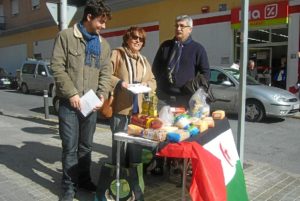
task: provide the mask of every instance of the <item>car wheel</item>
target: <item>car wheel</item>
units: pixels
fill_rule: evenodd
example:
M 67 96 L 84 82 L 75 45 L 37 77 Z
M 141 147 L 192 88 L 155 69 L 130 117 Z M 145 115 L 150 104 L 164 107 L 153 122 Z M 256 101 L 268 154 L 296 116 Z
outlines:
M 54 109 L 55 113 L 58 114 L 59 108 L 59 100 L 57 96 L 56 96 L 54 97 L 53 98 L 52 102 Z
M 259 102 L 255 100 L 249 100 L 247 101 L 246 102 L 246 108 L 245 117 L 247 121 L 252 122 L 258 122 L 262 120 L 264 118 L 265 114 L 263 105 Z
M 27 94 L 29 93 L 29 91 L 27 86 L 24 82 L 21 86 L 21 89 L 22 93 Z

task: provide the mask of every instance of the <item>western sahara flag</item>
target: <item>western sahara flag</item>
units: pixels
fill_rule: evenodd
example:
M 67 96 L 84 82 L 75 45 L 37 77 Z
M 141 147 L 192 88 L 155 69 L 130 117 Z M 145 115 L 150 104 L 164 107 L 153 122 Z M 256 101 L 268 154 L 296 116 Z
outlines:
M 243 171 L 236 149 L 232 133 L 227 120 L 217 122 L 216 127 L 212 129 L 203 136 L 198 136 L 191 139 L 187 142 L 175 143 L 171 143 L 164 147 L 159 151 L 158 155 L 169 157 L 190 158 L 192 161 L 193 175 L 190 188 L 190 195 L 193 201 L 248 201 Z M 200 144 L 204 144 L 203 148 Z
M 225 181 L 224 180 L 226 187 L 227 201 L 247 201 L 248 199 L 244 177 L 243 170 L 236 148 L 231 130 L 231 128 L 218 136 L 209 142 L 204 145 L 203 147 L 221 161 L 222 168 Z

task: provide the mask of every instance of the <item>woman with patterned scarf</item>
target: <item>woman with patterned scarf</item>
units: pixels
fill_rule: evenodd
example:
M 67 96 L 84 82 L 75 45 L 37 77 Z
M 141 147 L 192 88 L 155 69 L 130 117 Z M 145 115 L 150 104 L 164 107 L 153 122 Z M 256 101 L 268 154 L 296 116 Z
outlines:
M 127 130 L 131 115 L 142 112 L 142 104 L 143 94 L 134 95 L 133 93 L 127 90 L 128 84 L 139 83 L 149 86 L 154 92 L 156 89 L 156 82 L 149 63 L 145 56 L 141 55 L 140 51 L 145 46 L 146 34 L 143 28 L 137 27 L 130 27 L 123 36 L 123 42 L 122 46 L 112 51 L 111 61 L 113 68 L 112 84 L 114 88 L 113 116 L 111 119 L 111 129 L 113 134 L 119 132 Z M 140 145 L 128 144 L 126 152 L 129 160 L 125 163 L 141 163 L 141 158 L 142 150 Z M 116 159 L 115 155 L 116 151 L 116 141 L 113 140 L 112 149 L 112 162 L 115 163 Z

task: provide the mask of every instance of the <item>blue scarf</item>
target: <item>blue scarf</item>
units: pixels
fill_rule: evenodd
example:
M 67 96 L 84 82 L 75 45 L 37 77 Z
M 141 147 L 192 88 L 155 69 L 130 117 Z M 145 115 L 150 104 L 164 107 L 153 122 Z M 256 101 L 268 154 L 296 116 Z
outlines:
M 100 66 L 100 59 L 99 59 L 101 52 L 101 44 L 99 39 L 99 35 L 95 34 L 93 35 L 87 32 L 86 28 L 83 25 L 81 21 L 79 24 L 78 22 L 78 29 L 80 30 L 82 34 L 84 39 L 86 40 L 87 44 L 85 52 L 85 64 L 89 66 L 93 65 L 92 64 L 92 57 L 95 57 L 95 66 L 98 67 Z

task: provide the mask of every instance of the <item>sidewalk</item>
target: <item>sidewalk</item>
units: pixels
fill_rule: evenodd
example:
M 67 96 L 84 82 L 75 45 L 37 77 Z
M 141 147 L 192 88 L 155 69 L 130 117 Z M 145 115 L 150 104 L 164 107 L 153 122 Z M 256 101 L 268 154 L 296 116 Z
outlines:
M 15 115 L 0 112 L 0 201 L 33 201 L 37 200 L 46 201 L 56 201 L 60 192 L 61 164 L 61 142 L 58 135 L 58 126 L 56 120 L 46 120 L 38 118 Z M 255 201 L 280 201 L 300 201 L 300 175 L 295 175 L 288 173 L 264 163 L 259 163 L 255 161 L 245 161 L 244 166 L 244 171 L 249 199 Z M 145 197 L 145 201 L 179 201 L 181 197 L 181 188 L 175 186 L 180 182 L 180 178 L 153 177 L 146 174 L 145 179 L 146 186 Z M 97 128 L 94 140 L 94 146 L 92 158 L 92 170 L 93 180 L 96 184 L 98 178 L 100 163 L 109 161 L 111 145 L 111 134 L 109 129 L 105 127 Z M 94 195 L 85 192 L 79 191 L 77 196 L 77 200 L 84 201 L 93 201 Z

